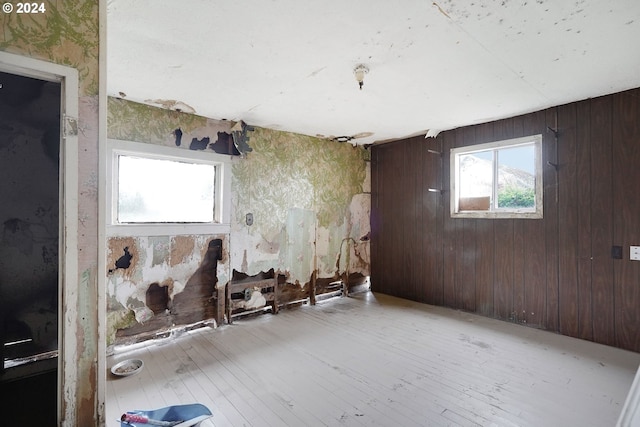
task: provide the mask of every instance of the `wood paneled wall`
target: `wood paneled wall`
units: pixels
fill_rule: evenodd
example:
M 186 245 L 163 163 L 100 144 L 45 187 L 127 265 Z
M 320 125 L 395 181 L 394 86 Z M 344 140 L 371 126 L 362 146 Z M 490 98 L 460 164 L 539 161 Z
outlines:
M 629 246 L 640 245 L 640 88 L 607 96 L 582 101 L 512 118 L 443 132 L 436 139 L 419 137 L 372 147 L 372 201 L 371 224 L 372 290 L 430 304 L 447 306 L 634 351 L 640 352 L 640 261 L 629 260 Z M 544 219 L 451 219 L 449 212 L 449 153 L 451 148 L 529 135 L 543 134 L 544 194 Z M 623 259 L 612 259 L 613 245 L 623 246 Z

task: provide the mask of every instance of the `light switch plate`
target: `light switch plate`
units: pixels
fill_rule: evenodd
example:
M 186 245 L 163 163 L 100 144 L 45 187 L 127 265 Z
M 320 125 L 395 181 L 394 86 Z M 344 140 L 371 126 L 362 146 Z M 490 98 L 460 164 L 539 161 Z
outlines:
M 630 246 L 630 260 L 635 260 L 640 261 L 640 246 Z

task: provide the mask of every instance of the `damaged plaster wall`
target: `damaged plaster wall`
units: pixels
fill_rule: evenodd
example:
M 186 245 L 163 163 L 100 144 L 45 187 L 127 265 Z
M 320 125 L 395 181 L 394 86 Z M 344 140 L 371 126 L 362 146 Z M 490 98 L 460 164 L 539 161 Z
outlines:
M 183 141 L 185 141 L 190 137 L 200 139 L 220 130 L 230 131 L 230 124 L 226 127 L 220 126 L 216 121 L 210 121 L 204 117 L 151 107 L 146 105 L 110 97 L 108 101 L 108 134 L 109 138 L 169 146 L 177 146 L 184 147 Z M 180 128 L 181 134 L 178 142 L 176 142 L 175 130 Z
M 337 278 L 346 272 L 369 276 L 369 256 L 370 168 L 364 148 L 296 134 L 257 128 L 250 133 L 248 142 L 252 150 L 232 163 L 232 211 L 230 235 L 217 237 L 223 240 L 223 255 L 217 266 L 217 288 L 224 295 L 224 287 L 233 277 L 234 272 L 250 276 L 273 272 L 285 277 L 287 283 L 300 289 L 308 288 L 315 270 L 318 277 Z M 181 236 L 193 241 L 192 249 L 185 254 L 185 261 L 176 262 L 170 251 L 157 249 L 168 245 L 179 236 L 136 237 L 111 237 L 108 242 L 109 258 L 106 263 L 111 271 L 108 279 L 109 317 L 107 326 L 113 345 L 117 331 L 138 330 L 145 324 L 160 330 L 168 325 L 157 321 L 161 316 L 148 306 L 144 296 L 152 284 L 169 289 L 168 298 L 175 299 L 184 283 L 198 268 L 211 236 Z M 205 118 L 110 97 L 108 116 L 108 138 L 180 147 L 186 149 L 213 149 L 227 144 L 232 123 Z M 131 262 L 126 268 L 116 268 L 118 260 L 127 261 L 126 246 Z M 216 316 L 220 317 L 224 302 L 219 300 Z M 253 225 L 247 225 L 246 214 L 253 214 Z
M 257 128 L 249 140 L 253 150 L 246 158 L 233 164 L 232 183 L 233 219 L 231 237 L 231 268 L 252 276 L 272 268 L 286 276 L 287 283 L 301 285 L 308 284 L 315 269 L 319 278 L 336 277 L 346 272 L 369 276 L 369 243 L 360 239 L 369 233 L 370 192 L 369 165 L 364 148 L 302 135 Z M 247 225 L 245 219 L 248 213 L 253 215 L 253 225 Z
M 109 352 L 114 344 L 128 341 L 130 335 L 142 334 L 167 330 L 176 325 L 182 325 L 219 317 L 216 297 L 224 294 L 224 287 L 230 278 L 229 261 L 229 235 L 167 235 L 166 236 L 108 237 L 107 282 L 107 331 Z M 198 151 L 206 150 L 227 153 L 233 148 L 230 137 L 231 123 L 132 102 L 116 98 L 108 98 L 108 138 L 132 141 Z M 217 238 L 222 244 L 220 259 L 216 260 L 215 273 L 204 282 L 202 278 L 206 256 L 210 243 Z M 167 293 L 168 305 L 166 311 L 149 306 L 149 289 Z M 194 298 L 189 297 L 189 293 L 197 293 L 210 284 L 216 288 Z M 200 303 L 207 307 L 200 312 Z
M 228 253 L 224 248 L 228 248 L 228 236 L 224 235 L 184 235 L 180 236 L 109 237 L 107 255 L 108 276 L 107 283 L 108 300 L 107 304 L 109 331 L 108 344 L 114 344 L 118 330 L 133 328 L 132 333 L 156 332 L 171 328 L 175 325 L 186 325 L 215 317 L 216 305 L 216 286 L 224 286 L 228 276 Z M 167 301 L 159 302 L 150 292 L 155 288 L 164 288 L 156 292 L 166 293 Z M 218 256 L 209 257 L 210 249 L 218 242 L 223 251 Z
M 98 320 L 97 316 L 98 206 L 98 105 L 99 33 L 98 2 L 94 0 L 62 1 L 45 1 L 46 13 L 32 14 L 5 13 L 0 15 L 0 24 L 4 30 L 0 34 L 0 50 L 15 54 L 65 65 L 78 70 L 79 82 L 78 151 L 79 156 L 78 175 L 78 220 L 78 276 L 67 279 L 76 283 L 69 291 L 76 303 L 64 307 L 65 312 L 78 315 L 76 347 L 63 349 L 68 358 L 76 357 L 72 368 L 67 367 L 63 373 L 61 399 L 63 425 L 96 425 L 102 412 L 98 400 L 96 360 L 101 356 L 98 352 Z M 66 320 L 76 316 L 65 316 Z

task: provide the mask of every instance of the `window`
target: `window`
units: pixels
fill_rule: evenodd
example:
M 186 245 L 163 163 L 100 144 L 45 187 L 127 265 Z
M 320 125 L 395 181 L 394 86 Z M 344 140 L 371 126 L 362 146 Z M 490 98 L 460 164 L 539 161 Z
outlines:
M 519 138 L 451 149 L 451 216 L 465 218 L 542 218 L 543 213 L 542 198 L 542 135 Z
M 229 222 L 230 157 L 206 151 L 197 151 L 123 141 L 109 140 L 109 189 L 108 230 L 111 235 L 121 234 L 132 235 L 200 234 L 228 232 Z

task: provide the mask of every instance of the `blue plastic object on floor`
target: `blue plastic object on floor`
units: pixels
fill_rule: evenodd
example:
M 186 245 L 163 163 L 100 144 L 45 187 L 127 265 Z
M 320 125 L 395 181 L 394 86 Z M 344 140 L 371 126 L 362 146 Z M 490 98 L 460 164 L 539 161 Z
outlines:
M 122 415 L 121 420 L 121 427 L 150 427 L 154 426 L 175 427 L 180 427 L 197 426 L 199 423 L 212 416 L 211 411 L 205 406 L 201 404 L 188 404 L 184 405 L 176 405 L 153 410 L 140 410 L 130 411 Z

